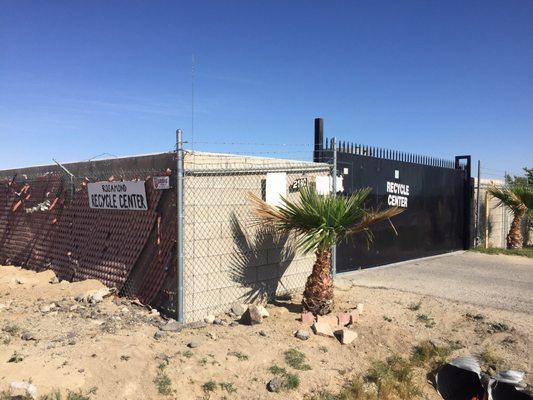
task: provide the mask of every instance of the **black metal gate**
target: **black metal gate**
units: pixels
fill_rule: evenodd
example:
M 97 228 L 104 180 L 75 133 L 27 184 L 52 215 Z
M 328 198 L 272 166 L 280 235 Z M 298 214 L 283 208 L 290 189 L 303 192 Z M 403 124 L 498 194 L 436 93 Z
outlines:
M 372 245 L 368 246 L 365 239 L 361 236 L 348 239 L 337 246 L 337 273 L 361 268 L 365 268 L 444 253 L 468 248 L 470 243 L 470 201 L 471 195 L 470 156 L 459 156 L 453 161 L 411 154 L 344 142 L 340 142 L 337 147 L 337 175 L 342 176 L 343 194 L 349 194 L 360 188 L 369 187 L 373 189 L 367 205 L 371 207 L 398 206 L 407 209 L 392 220 L 398 235 L 384 222 L 373 227 L 374 239 Z M 324 146 L 321 131 L 321 121 L 315 127 L 315 161 L 331 161 L 333 154 L 332 141 L 327 140 Z

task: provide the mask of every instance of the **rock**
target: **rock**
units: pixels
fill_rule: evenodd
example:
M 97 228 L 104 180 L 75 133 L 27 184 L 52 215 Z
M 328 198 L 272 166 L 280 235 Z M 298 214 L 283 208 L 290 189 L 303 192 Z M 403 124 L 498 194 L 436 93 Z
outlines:
M 190 329 L 198 329 L 206 327 L 208 325 L 203 321 L 197 321 L 195 322 L 191 322 L 186 324 L 184 327 Z
M 314 315 L 310 312 L 305 312 L 301 314 L 300 318 L 303 323 L 309 326 L 311 326 L 315 323 L 315 319 Z
M 201 344 L 197 341 L 196 341 L 192 340 L 194 341 L 189 342 L 187 346 L 192 349 L 196 348 Z
M 206 322 L 208 324 L 213 324 L 215 320 L 216 319 L 214 315 L 209 315 L 204 318 L 204 322 Z
M 308 331 L 303 330 L 299 329 L 301 330 L 296 331 L 295 336 L 296 337 L 301 340 L 308 340 L 310 336 Z
M 170 362 L 171 357 L 167 355 L 164 353 L 158 353 L 155 357 L 156 359 L 167 363 Z
M 267 333 L 263 330 L 261 330 L 257 333 L 259 333 L 259 335 L 263 337 L 267 337 Z
M 105 298 L 111 295 L 115 291 L 106 287 L 107 288 L 96 289 L 90 290 L 86 292 L 78 294 L 75 298 L 76 301 L 81 302 L 86 302 L 92 304 L 96 304 L 100 302 Z
M 92 304 L 96 304 L 103 301 L 104 297 L 102 293 L 97 292 L 90 295 L 86 298 L 88 302 Z
M 168 320 L 168 322 L 160 327 L 160 328 L 162 331 L 179 332 L 183 329 L 183 325 L 180 323 L 176 321 L 171 319 L 172 320 Z
M 159 330 L 154 333 L 154 339 L 158 339 L 157 340 L 162 338 L 166 336 L 166 332 L 162 330 Z
M 316 335 L 330 337 L 334 337 L 334 334 L 330 324 L 326 322 L 322 321 L 322 322 L 318 321 L 313 324 L 313 329 Z
M 60 283 L 60 282 L 53 270 L 47 270 L 39 273 L 37 274 L 46 278 L 47 278 L 49 284 L 56 284 Z
M 235 314 L 237 316 L 242 316 L 247 310 L 246 306 L 242 304 L 238 303 L 236 303 L 232 306 L 231 311 L 231 312 Z
M 80 307 L 76 304 L 73 305 L 69 307 L 69 311 L 73 312 L 74 311 L 75 311 Z
M 351 315 L 348 313 L 339 313 L 338 315 L 337 313 L 338 325 L 343 326 L 349 325 L 351 322 Z
M 21 285 L 25 284 L 26 283 L 25 279 L 18 277 L 20 278 L 15 278 L 15 283 Z
M 336 331 L 336 333 L 339 337 L 340 342 L 344 345 L 345 344 L 349 344 L 353 342 L 358 336 L 357 332 L 354 331 L 346 328 Z
M 273 392 L 279 392 L 283 387 L 285 382 L 283 378 L 278 376 L 272 379 L 268 382 L 267 387 L 268 391 Z
M 349 280 L 342 278 L 335 278 L 334 281 L 334 287 L 339 290 L 343 291 L 347 291 L 352 288 L 353 284 L 353 282 Z
M 261 324 L 263 319 L 261 312 L 257 306 L 252 304 L 251 304 L 246 311 L 242 314 L 241 321 L 243 324 L 250 325 Z
M 498 322 L 496 323 L 491 323 L 489 328 L 488 331 L 489 333 L 498 332 L 505 332 L 510 330 L 509 326 L 506 324 L 502 322 Z
M 260 305 L 258 305 L 256 306 L 260 313 L 263 318 L 269 317 L 270 315 L 269 313 L 264 306 Z
M 34 334 L 32 332 L 26 331 L 22 333 L 21 338 L 23 340 L 28 341 L 32 340 L 36 340 Z
M 332 327 L 334 327 L 338 325 L 338 320 L 336 315 L 329 314 L 327 315 L 321 315 L 317 316 L 317 322 L 330 325 Z
M 52 303 L 48 305 L 44 305 L 40 307 L 40 311 L 43 313 L 48 313 L 53 309 L 57 306 L 56 305 L 55 303 Z
M 218 339 L 218 335 L 217 337 L 216 333 L 212 332 L 209 332 L 208 334 L 208 338 L 209 336 L 212 340 L 216 340 Z
M 229 325 L 229 326 L 234 327 L 239 325 L 240 324 L 236 321 L 232 321 Z M 223 325 L 227 324 L 227 322 L 223 321 L 222 325 Z
M 443 348 L 447 346 L 446 343 L 439 339 L 430 339 L 429 341 L 432 346 L 436 349 Z
M 125 306 L 121 308 L 120 311 L 122 314 L 126 314 L 130 313 L 130 310 Z
M 216 318 L 213 320 L 213 324 L 218 325 L 222 325 L 222 319 L 218 318 Z
M 14 381 L 16 382 L 11 382 L 10 387 L 10 398 L 14 399 L 31 397 L 33 399 L 37 399 L 37 387 L 32 384 L 28 382 L 20 382 Z
M 159 317 L 160 315 L 159 311 L 156 309 L 151 309 L 151 310 L 149 314 L 150 317 Z

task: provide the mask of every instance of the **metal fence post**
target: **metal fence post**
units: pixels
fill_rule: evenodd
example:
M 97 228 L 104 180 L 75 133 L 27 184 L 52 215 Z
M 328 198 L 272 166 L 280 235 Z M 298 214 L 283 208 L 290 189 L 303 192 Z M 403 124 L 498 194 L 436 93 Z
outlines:
M 476 247 L 479 246 L 480 242 L 480 179 L 481 173 L 480 175 L 481 163 L 479 159 L 478 161 L 477 176 L 477 187 L 476 189 L 477 193 L 476 198 L 476 209 L 475 232 L 475 242 L 474 246 Z
M 183 143 L 182 130 L 178 129 L 176 132 L 176 153 L 177 167 L 176 190 L 177 218 L 176 237 L 177 249 L 177 266 L 178 288 L 178 322 L 185 322 L 184 307 L 184 171 L 183 148 Z
M 337 194 L 337 144 L 335 136 L 332 141 L 333 160 L 332 173 L 332 191 L 334 198 Z M 331 266 L 332 276 L 335 277 L 336 275 L 337 246 L 334 244 L 331 250 Z
M 70 182 L 69 189 L 69 201 L 72 201 L 74 196 L 75 192 L 74 175 L 63 165 L 53 158 L 52 159 L 69 177 Z

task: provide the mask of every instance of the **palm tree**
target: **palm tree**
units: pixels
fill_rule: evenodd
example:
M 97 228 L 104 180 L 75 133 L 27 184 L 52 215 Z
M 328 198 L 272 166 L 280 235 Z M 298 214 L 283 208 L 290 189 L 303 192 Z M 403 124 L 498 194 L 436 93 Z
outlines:
M 507 249 L 515 249 L 522 248 L 523 244 L 523 239 L 521 229 L 522 218 L 529 212 L 533 212 L 533 187 L 526 185 L 514 185 L 507 187 L 500 187 L 492 185 L 487 188 L 488 193 L 499 200 L 497 207 L 503 205 L 509 208 L 513 214 L 513 218 L 507 238 Z
M 250 192 L 247 197 L 252 204 L 254 212 L 259 222 L 273 225 L 276 230 L 284 233 L 291 232 L 296 235 L 296 245 L 304 254 L 314 252 L 316 257 L 312 272 L 306 283 L 303 299 L 303 306 L 316 315 L 324 315 L 332 311 L 333 305 L 333 283 L 330 271 L 330 263 L 331 247 L 342 239 L 358 232 L 365 233 L 369 242 L 373 239 L 370 226 L 380 221 L 388 219 L 404 211 L 396 207 L 380 211 L 365 208 L 364 203 L 371 191 L 370 188 L 361 189 L 348 196 L 319 195 L 315 189 L 305 187 L 300 190 L 300 199 L 292 202 L 283 197 L 281 206 L 272 206 Z

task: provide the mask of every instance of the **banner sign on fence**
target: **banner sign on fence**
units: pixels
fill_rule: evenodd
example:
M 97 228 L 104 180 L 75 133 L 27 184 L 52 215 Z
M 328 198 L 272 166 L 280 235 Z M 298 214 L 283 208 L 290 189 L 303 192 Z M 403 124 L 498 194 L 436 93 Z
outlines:
M 162 190 L 169 189 L 170 187 L 170 181 L 169 176 L 155 176 L 157 177 L 153 177 L 153 185 L 154 189 L 158 190 Z
M 145 188 L 145 181 L 133 181 L 111 182 L 105 181 L 103 182 L 88 183 L 89 207 L 95 209 L 124 210 L 148 210 L 148 207 Z

